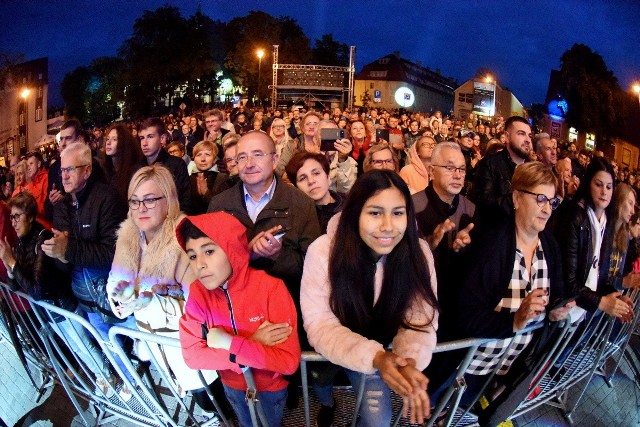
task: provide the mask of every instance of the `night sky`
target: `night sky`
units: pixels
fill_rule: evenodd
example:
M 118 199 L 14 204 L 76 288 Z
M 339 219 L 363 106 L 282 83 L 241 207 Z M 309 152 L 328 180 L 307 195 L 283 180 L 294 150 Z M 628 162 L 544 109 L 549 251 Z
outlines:
M 617 77 L 623 89 L 628 90 L 634 80 L 640 80 L 640 0 L 598 2 L 581 0 L 563 1 L 429 1 L 308 1 L 248 0 L 232 1 L 208 0 L 200 3 L 203 12 L 212 18 L 226 22 L 235 17 L 244 16 L 251 10 L 261 10 L 275 16 L 289 16 L 296 19 L 312 42 L 323 34 L 333 33 L 335 40 L 356 46 L 356 73 L 368 63 L 397 50 L 403 57 L 423 64 L 463 83 L 481 66 L 494 70 L 500 85 L 509 88 L 525 105 L 544 101 L 550 69 L 559 67 L 561 54 L 575 43 L 584 43 L 600 54 Z M 177 5 L 186 19 L 196 10 L 197 3 L 160 0 L 47 1 L 35 0 L 1 0 L 0 5 L 0 53 L 25 54 L 27 60 L 48 56 L 50 84 L 49 104 L 61 105 L 60 84 L 65 74 L 78 66 L 87 65 L 94 57 L 115 55 L 124 40 L 131 36 L 134 21 L 146 10 L 153 10 L 165 4 Z

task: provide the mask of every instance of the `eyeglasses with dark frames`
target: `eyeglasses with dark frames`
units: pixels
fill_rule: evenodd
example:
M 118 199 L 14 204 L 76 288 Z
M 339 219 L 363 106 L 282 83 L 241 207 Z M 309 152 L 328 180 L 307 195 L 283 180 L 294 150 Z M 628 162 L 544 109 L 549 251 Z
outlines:
M 556 197 L 549 199 L 545 194 L 537 193 L 532 192 L 527 190 L 515 190 L 524 193 L 536 196 L 536 200 L 537 204 L 541 207 L 548 203 L 553 211 L 558 207 L 561 202 L 560 198 Z
M 156 207 L 158 201 L 165 198 L 164 196 L 160 196 L 162 197 L 148 198 L 141 200 L 129 199 L 128 202 L 130 209 L 134 210 L 138 210 L 141 204 L 147 209 L 152 209 Z

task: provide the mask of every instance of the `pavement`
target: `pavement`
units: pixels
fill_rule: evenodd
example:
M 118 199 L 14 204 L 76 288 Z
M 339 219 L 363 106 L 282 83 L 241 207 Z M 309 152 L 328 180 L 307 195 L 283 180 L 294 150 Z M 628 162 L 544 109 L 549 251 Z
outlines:
M 61 386 L 48 387 L 43 397 L 36 403 L 37 391 L 31 383 L 10 342 L 2 340 L 0 346 L 0 426 L 83 426 L 82 421 Z M 585 394 L 572 417 L 575 427 L 619 426 L 624 427 L 640 427 L 640 338 L 634 335 L 619 370 L 611 378 L 611 387 L 599 376 L 594 377 L 587 388 Z M 546 405 L 518 418 L 505 426 L 525 427 L 571 426 L 559 410 Z M 341 391 L 337 400 L 348 402 L 337 413 L 345 420 L 335 425 L 348 425 L 349 406 L 353 407 L 353 394 L 348 391 Z M 303 426 L 302 402 L 297 410 L 285 412 L 284 426 Z M 124 421 L 118 421 L 107 425 L 120 427 L 134 425 Z M 85 402 L 85 413 L 90 420 L 92 415 L 87 411 Z M 607 368 L 612 369 L 614 364 L 608 363 Z M 312 415 L 316 404 L 312 402 Z

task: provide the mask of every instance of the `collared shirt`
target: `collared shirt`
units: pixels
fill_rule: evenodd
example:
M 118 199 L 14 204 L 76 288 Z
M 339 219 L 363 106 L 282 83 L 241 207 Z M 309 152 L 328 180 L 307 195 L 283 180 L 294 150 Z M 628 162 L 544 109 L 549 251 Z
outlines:
M 275 176 L 270 185 L 265 192 L 259 199 L 258 201 L 254 201 L 254 200 L 248 192 L 245 185 L 243 185 L 244 198 L 247 212 L 253 223 L 255 224 L 257 217 L 260 213 L 269 202 L 272 198 L 275 190 L 276 185 L 276 181 Z
M 534 289 L 550 290 L 550 276 L 541 243 L 539 240 L 532 260 L 531 275 L 525 264 L 524 255 L 520 249 L 516 248 L 512 278 L 502 298 L 494 310 L 500 312 L 516 313 L 526 296 Z M 533 332 L 514 335 L 514 337 L 491 342 L 479 347 L 470 365 L 466 372 L 475 375 L 486 375 L 492 372 L 501 360 L 506 350 L 507 355 L 497 373 L 499 375 L 504 375 L 518 355 L 526 348 L 533 338 Z M 527 326 L 545 319 L 545 312 L 528 321 Z

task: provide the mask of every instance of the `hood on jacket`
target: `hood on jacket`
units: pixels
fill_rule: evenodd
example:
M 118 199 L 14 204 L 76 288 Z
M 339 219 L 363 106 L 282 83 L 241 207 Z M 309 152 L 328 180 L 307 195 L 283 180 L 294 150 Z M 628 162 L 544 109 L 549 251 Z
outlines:
M 229 286 L 236 284 L 242 287 L 246 282 L 246 277 L 248 273 L 250 256 L 246 233 L 246 229 L 236 218 L 229 214 L 222 212 L 215 212 L 194 216 L 188 216 L 181 221 L 176 229 L 176 236 L 179 243 L 184 251 L 186 242 L 182 238 L 180 231 L 185 221 L 189 221 L 218 245 L 225 253 L 232 268 L 232 274 L 229 280 Z
M 414 168 L 417 174 L 424 178 L 425 180 L 429 181 L 428 172 L 422 160 L 419 156 L 416 148 L 417 144 L 413 144 L 409 150 L 409 157 L 411 164 Z

